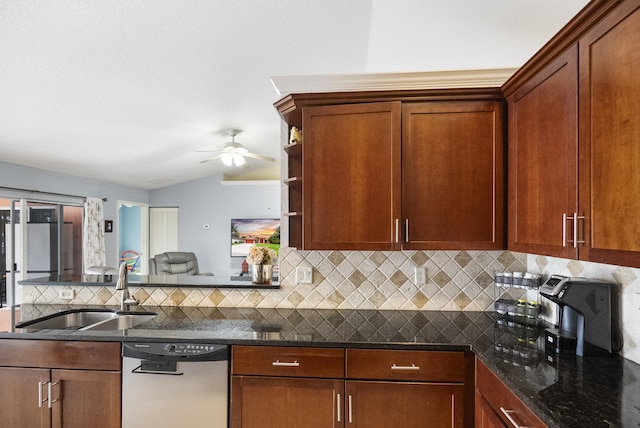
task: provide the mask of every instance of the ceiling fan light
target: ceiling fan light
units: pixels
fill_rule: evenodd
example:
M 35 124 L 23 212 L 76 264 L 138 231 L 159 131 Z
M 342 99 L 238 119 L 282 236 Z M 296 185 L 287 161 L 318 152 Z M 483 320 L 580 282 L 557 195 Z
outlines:
M 221 160 L 223 164 L 227 166 L 231 166 L 233 163 L 233 158 L 234 156 L 230 153 L 223 153 L 221 156 Z
M 246 162 L 244 157 L 240 154 L 239 153 L 235 153 L 233 156 L 233 160 L 236 166 L 243 166 Z

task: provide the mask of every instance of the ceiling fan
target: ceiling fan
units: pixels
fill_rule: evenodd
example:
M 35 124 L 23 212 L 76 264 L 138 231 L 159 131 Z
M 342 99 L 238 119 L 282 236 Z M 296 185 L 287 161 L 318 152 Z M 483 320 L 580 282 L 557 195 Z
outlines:
M 262 155 L 250 152 L 242 146 L 242 144 L 235 142 L 235 137 L 241 131 L 233 130 L 229 132 L 231 138 L 230 142 L 225 143 L 222 150 L 218 151 L 216 155 L 202 161 L 199 163 L 205 163 L 216 159 L 220 159 L 224 165 L 228 166 L 245 167 L 249 166 L 246 161 L 246 157 L 260 160 L 268 162 L 275 162 L 275 158 Z

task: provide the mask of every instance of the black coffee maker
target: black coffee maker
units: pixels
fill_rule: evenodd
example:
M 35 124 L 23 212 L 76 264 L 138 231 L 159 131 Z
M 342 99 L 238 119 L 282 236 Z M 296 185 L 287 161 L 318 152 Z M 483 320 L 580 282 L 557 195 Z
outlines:
M 552 275 L 543 285 L 540 289 L 540 294 L 558 305 L 558 315 L 555 327 L 545 329 L 545 348 L 547 352 L 566 354 L 574 354 L 580 356 L 598 356 L 609 355 L 620 350 L 621 346 L 621 339 L 617 323 L 617 294 L 614 285 L 607 282 L 582 278 L 574 278 L 557 275 Z

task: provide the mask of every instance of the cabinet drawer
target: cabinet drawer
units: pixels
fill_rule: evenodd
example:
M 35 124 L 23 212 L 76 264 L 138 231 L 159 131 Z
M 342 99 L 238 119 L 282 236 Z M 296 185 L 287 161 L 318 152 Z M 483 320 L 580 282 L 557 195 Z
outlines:
M 121 370 L 121 342 L 58 341 L 50 340 L 25 340 L 7 339 L 0 342 L 0 361 L 2 366 L 55 368 L 70 369 L 111 370 L 117 371 Z
M 258 346 L 233 346 L 232 351 L 232 375 L 250 375 L 273 376 L 334 378 L 344 378 L 344 350 L 329 348 L 309 348 Z
M 504 422 L 508 426 L 517 424 L 532 428 L 546 428 L 547 426 L 535 414 L 532 410 L 528 407 L 488 368 L 480 361 L 476 359 L 476 386 L 477 392 Z M 514 421 L 509 421 L 510 417 Z
M 346 370 L 348 379 L 406 380 L 411 381 L 459 382 L 464 382 L 466 375 L 466 362 L 464 352 L 419 351 L 379 350 L 347 349 L 347 357 Z

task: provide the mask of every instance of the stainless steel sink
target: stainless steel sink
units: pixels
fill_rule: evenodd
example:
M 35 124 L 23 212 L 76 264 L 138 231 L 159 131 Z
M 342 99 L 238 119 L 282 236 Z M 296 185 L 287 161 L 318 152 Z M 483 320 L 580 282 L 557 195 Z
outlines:
M 76 309 L 64 311 L 32 320 L 16 324 L 16 328 L 33 330 L 54 329 L 79 330 L 120 330 L 132 327 L 155 317 L 156 313 L 151 312 L 129 313 L 119 313 L 115 311 L 106 309 L 102 310 L 98 309 Z
M 156 313 L 141 313 L 137 314 L 118 314 L 116 317 L 108 319 L 83 327 L 81 330 L 100 330 L 104 331 L 113 330 L 122 330 L 130 328 L 147 321 L 155 317 Z

